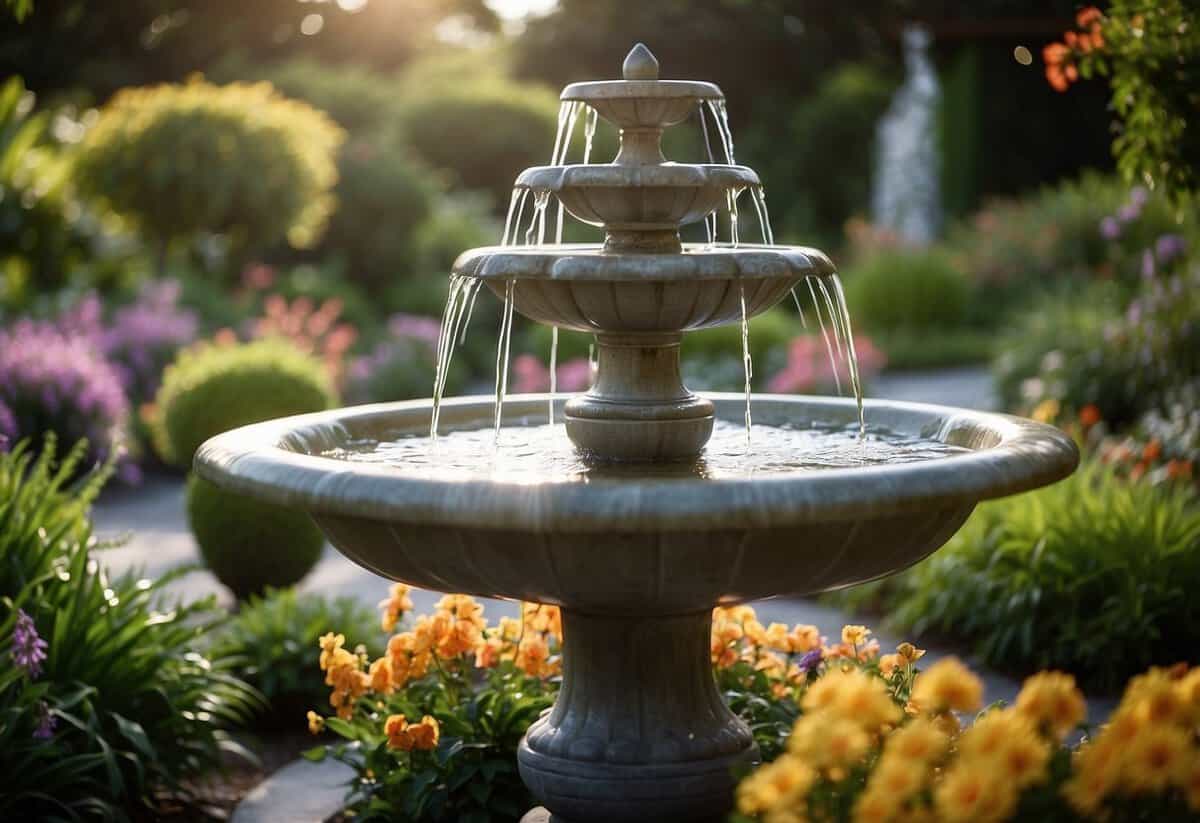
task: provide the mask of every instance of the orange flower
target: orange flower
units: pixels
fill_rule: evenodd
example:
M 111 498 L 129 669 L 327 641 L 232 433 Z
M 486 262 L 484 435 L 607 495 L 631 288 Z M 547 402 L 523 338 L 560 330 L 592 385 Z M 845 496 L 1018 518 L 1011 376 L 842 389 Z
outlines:
M 1167 463 L 1167 474 L 1170 479 L 1191 479 L 1193 472 L 1192 461 L 1173 459 Z
M 386 719 L 384 731 L 387 737 L 389 748 L 405 751 L 410 751 L 413 747 L 411 735 L 408 733 L 409 725 L 404 715 L 391 715 Z
M 1160 440 L 1154 439 L 1149 442 L 1144 448 L 1142 452 L 1142 456 L 1145 461 L 1153 461 L 1158 459 L 1162 453 L 1162 448 Z
M 1076 22 L 1079 28 L 1087 28 L 1094 23 L 1098 23 L 1102 18 L 1102 14 L 1098 8 L 1094 6 L 1089 6 L 1080 10 L 1076 16 Z
M 370 690 L 386 695 L 393 691 L 392 676 L 392 666 L 389 658 L 385 656 L 374 661 L 369 668 Z
M 1055 42 L 1045 46 L 1043 50 L 1043 58 L 1045 63 L 1049 66 L 1058 66 L 1066 62 L 1070 55 L 1070 50 L 1066 44 Z
M 408 725 L 407 731 L 413 749 L 423 751 L 430 751 L 436 748 L 440 737 L 440 728 L 437 720 L 431 716 L 425 715 L 419 724 Z
M 1090 427 L 1100 422 L 1102 418 L 1099 408 L 1093 404 L 1087 404 L 1080 410 L 1079 417 L 1080 423 L 1086 427 Z

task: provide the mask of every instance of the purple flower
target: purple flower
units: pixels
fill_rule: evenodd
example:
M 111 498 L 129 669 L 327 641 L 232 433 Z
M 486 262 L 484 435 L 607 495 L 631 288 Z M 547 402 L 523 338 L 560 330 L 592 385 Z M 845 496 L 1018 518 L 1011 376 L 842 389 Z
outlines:
M 1105 239 L 1114 240 L 1120 236 L 1121 230 L 1121 225 L 1117 218 L 1110 216 L 1106 216 L 1101 222 L 1099 228 L 1100 233 Z
M 1153 278 L 1155 274 L 1155 260 L 1154 255 L 1148 248 L 1142 252 L 1141 267 L 1141 276 L 1148 280 Z
M 1186 253 L 1187 249 L 1187 240 L 1179 234 L 1170 233 L 1159 236 L 1155 244 L 1155 255 L 1160 264 L 1166 264 Z
M 0 399 L 0 452 L 7 451 L 11 446 L 17 437 L 17 430 L 15 417 L 12 412 L 4 402 Z
M 13 630 L 11 655 L 14 662 L 18 667 L 24 669 L 30 679 L 36 679 L 41 672 L 41 667 L 47 656 L 48 643 L 38 635 L 33 619 L 22 610 L 18 609 L 16 623 Z
M 425 343 L 432 349 L 436 349 L 440 337 L 441 325 L 437 319 L 425 316 L 399 313 L 392 316 L 389 321 L 389 330 L 394 337 L 401 338 L 411 338 Z
M 161 373 L 179 349 L 193 342 L 197 336 L 198 322 L 195 313 L 179 307 L 180 284 L 172 279 L 148 283 L 141 291 L 135 302 L 116 311 L 110 324 L 93 337 L 98 346 L 116 370 L 127 393 L 137 402 L 150 401 L 158 389 Z
M 50 739 L 53 735 L 58 720 L 51 713 L 48 704 L 44 701 L 39 701 L 35 710 L 37 717 L 37 724 L 32 735 L 36 739 L 43 740 Z
M 822 661 L 823 657 L 822 649 L 816 648 L 804 654 L 800 659 L 797 665 L 803 671 L 807 673 L 814 671 Z
M 1149 190 L 1142 186 L 1136 186 L 1131 189 L 1129 197 L 1129 203 L 1139 210 L 1148 202 L 1149 196 Z
M 6 329 L 0 329 L 0 403 L 9 411 L 4 425 L 17 437 L 41 438 L 53 431 L 65 445 L 72 445 L 83 437 L 90 442 L 93 459 L 101 459 L 115 449 L 121 433 L 128 423 L 129 405 L 121 381 L 92 338 L 65 332 L 51 324 L 21 320 Z

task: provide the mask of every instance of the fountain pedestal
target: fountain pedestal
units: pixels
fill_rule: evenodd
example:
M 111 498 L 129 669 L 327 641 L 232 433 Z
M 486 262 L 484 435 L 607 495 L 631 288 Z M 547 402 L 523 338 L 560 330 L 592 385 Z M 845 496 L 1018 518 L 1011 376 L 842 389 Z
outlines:
M 564 669 L 562 688 L 553 707 L 530 728 L 518 752 L 520 774 L 533 793 L 558 820 L 574 823 L 610 823 L 656 821 L 701 821 L 719 819 L 714 810 L 727 810 L 738 766 L 752 762 L 758 757 L 749 728 L 728 709 L 715 686 L 710 655 L 711 613 L 707 610 L 696 614 L 640 617 L 591 615 L 563 609 Z
M 568 401 L 565 408 L 565 424 L 570 439 L 587 452 L 618 460 L 678 460 L 697 454 L 710 437 L 713 426 L 713 403 L 688 391 L 682 382 L 680 368 L 681 333 L 655 334 L 596 334 L 598 365 L 596 382 L 586 394 Z

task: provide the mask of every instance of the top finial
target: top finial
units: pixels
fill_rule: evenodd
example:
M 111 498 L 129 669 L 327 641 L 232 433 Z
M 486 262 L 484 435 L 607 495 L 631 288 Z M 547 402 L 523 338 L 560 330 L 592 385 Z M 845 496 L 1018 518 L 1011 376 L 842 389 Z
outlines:
M 637 43 L 630 51 L 624 61 L 622 69 L 624 80 L 657 80 L 659 76 L 659 63 L 650 50 L 643 43 Z

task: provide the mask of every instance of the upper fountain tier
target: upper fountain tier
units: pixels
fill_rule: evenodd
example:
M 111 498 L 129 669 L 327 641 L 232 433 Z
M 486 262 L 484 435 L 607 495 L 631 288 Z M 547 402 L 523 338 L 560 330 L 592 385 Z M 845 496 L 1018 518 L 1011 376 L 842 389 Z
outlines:
M 574 83 L 562 90 L 562 101 L 586 104 L 620 130 L 620 148 L 612 163 L 531 167 L 518 176 L 515 187 L 536 192 L 552 192 L 573 216 L 586 223 L 608 229 L 607 249 L 679 252 L 678 228 L 701 220 L 727 202 L 728 194 L 761 185 L 757 174 L 748 167 L 725 164 L 685 164 L 668 162 L 661 149 L 663 129 L 680 123 L 701 105 L 725 99 L 719 87 L 709 82 L 658 79 L 658 63 L 647 47 L 638 43 L 623 64 L 623 80 Z

